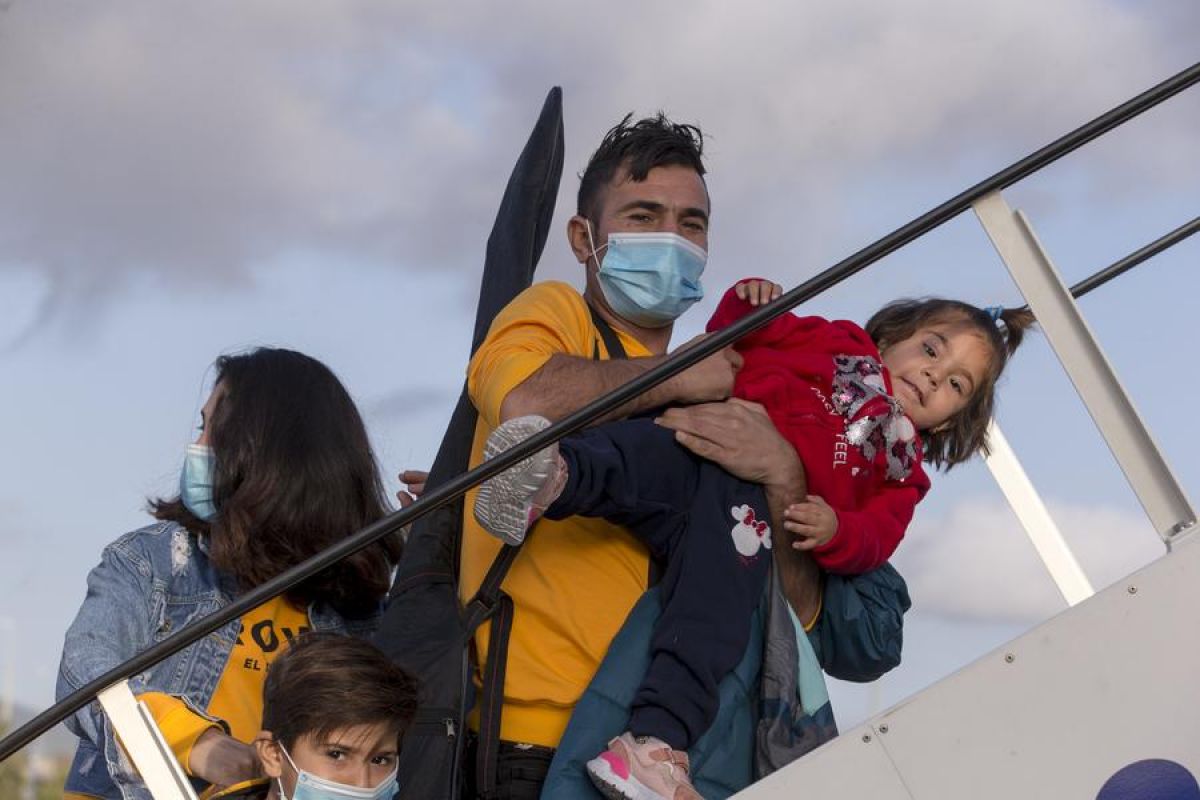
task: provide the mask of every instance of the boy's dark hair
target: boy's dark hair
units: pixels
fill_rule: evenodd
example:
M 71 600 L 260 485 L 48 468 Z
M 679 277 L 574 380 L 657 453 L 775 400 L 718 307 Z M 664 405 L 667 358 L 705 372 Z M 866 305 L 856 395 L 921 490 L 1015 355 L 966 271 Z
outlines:
M 414 717 L 417 705 L 417 685 L 414 678 L 367 641 L 331 633 L 305 633 L 271 664 L 264 686 L 262 728 L 271 732 L 275 740 L 290 750 L 298 739 L 307 735 L 320 741 L 336 730 L 365 724 L 394 723 L 402 735 Z
M 695 170 L 701 177 L 706 173 L 702 160 L 703 148 L 703 134 L 696 125 L 672 123 L 661 111 L 655 116 L 642 119 L 631 123 L 632 113 L 607 132 L 600 145 L 591 157 L 582 175 L 577 200 L 577 213 L 592 220 L 603 200 L 603 193 L 622 167 L 626 168 L 631 179 L 636 182 L 643 182 L 651 169 L 664 166 L 685 166 Z
M 900 299 L 883 307 L 868 320 L 865 329 L 882 352 L 890 346 L 910 337 L 920 328 L 939 322 L 962 321 L 977 329 L 981 337 L 989 345 L 993 355 L 985 379 L 975 389 L 966 407 L 938 429 L 923 432 L 924 460 L 947 470 L 967 460 L 977 452 L 988 453 L 987 428 L 994 409 L 996 383 L 1009 358 L 1021 343 L 1025 332 L 1036 320 L 1028 309 L 1001 309 L 997 319 L 988 311 L 964 302 L 939 298 Z
M 213 499 L 219 514 L 209 522 L 198 519 L 176 498 L 151 500 L 151 511 L 157 519 L 179 522 L 194 534 L 207 536 L 208 556 L 219 570 L 235 579 L 241 590 L 253 588 L 383 517 L 388 508 L 365 427 L 352 398 L 332 371 L 317 359 L 287 349 L 259 348 L 243 354 L 221 356 L 216 362 L 216 388 L 223 392 L 207 424 L 214 458 Z M 390 536 L 355 553 L 290 591 L 288 596 L 301 605 L 323 600 L 344 616 L 363 617 L 375 614 L 389 587 L 391 566 L 399 560 L 401 540 Z

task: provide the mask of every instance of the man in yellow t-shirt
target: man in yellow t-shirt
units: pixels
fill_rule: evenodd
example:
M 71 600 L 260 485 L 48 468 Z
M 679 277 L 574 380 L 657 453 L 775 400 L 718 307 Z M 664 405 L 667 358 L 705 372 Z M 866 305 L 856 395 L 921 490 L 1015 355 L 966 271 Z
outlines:
M 667 263 L 618 266 L 604 254 L 627 234 L 673 234 L 654 238 L 707 252 L 710 203 L 703 175 L 701 132 L 693 126 L 674 124 L 661 115 L 631 123 L 628 117 L 608 133 L 581 178 L 577 214 L 568 221 L 568 241 L 587 278 L 583 295 L 562 282 L 537 283 L 499 313 L 468 368 L 468 390 L 479 415 L 470 465 L 480 464 L 483 442 L 499 422 L 530 413 L 557 420 L 660 363 L 665 358 L 674 319 L 699 297 L 698 277 Z M 530 753 L 550 754 L 561 738 L 572 711 L 634 603 L 647 587 L 650 562 L 645 548 L 625 530 L 604 520 L 576 517 L 561 521 L 540 520 L 502 583 L 514 606 L 501 713 L 501 759 L 513 752 L 523 761 L 522 785 L 506 787 L 510 797 L 536 797 L 541 781 L 530 773 Z M 794 450 L 776 431 L 759 407 L 729 398 L 740 357 L 727 347 L 625 405 L 611 419 L 669 405 L 686 405 L 662 416 L 682 444 L 746 480 L 763 483 L 774 516 L 803 496 L 803 471 Z M 468 493 L 459 583 L 462 600 L 473 597 L 500 548 L 500 542 L 479 528 L 472 514 L 475 492 Z M 775 548 L 786 592 L 801 619 L 810 619 L 819 607 L 819 585 L 813 564 L 790 548 Z M 490 628 L 484 624 L 476 635 L 477 663 L 487 664 Z M 610 352 L 598 324 L 611 328 L 626 357 Z M 468 723 L 478 730 L 478 708 Z M 501 782 L 514 771 L 500 769 Z

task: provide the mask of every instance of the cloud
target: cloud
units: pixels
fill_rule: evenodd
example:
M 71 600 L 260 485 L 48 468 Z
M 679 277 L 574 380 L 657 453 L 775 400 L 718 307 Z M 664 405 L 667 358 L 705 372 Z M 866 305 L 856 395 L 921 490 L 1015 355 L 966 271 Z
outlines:
M 34 266 L 68 302 L 49 304 L 50 311 L 93 302 L 144 278 L 183 291 L 250 284 L 256 264 L 285 264 L 290 255 L 316 253 L 340 264 L 389 263 L 425 270 L 476 269 L 503 182 L 547 88 L 555 82 L 566 86 L 568 149 L 561 209 L 569 209 L 577 171 L 603 131 L 631 107 L 644 113 L 662 107 L 684 119 L 701 121 L 709 132 L 720 250 L 774 263 L 801 262 L 825 252 L 815 243 L 779 235 L 798 226 L 835 233 L 852 214 L 844 187 L 865 181 L 885 162 L 902 178 L 937 177 L 945 167 L 983 157 L 997 167 L 1170 73 L 1190 47 L 1184 28 L 1157 24 L 1154 14 L 1125 4 L 1072 0 L 978 4 L 923 0 L 892 6 L 863 2 L 818 4 L 698 2 L 682 14 L 671 5 L 506 3 L 440 4 L 216 2 L 179 8 L 140 2 L 42 4 L 25 1 L 0 14 L 0 247 L 0 269 Z M 1194 186 L 1196 170 L 1167 155 L 1160 179 Z M 1162 133 L 1174 154 L 1190 143 L 1194 125 L 1177 124 Z
M 48 320 L 53 317 L 55 304 L 63 296 L 55 291 L 50 280 L 29 269 L 5 271 L 0 268 L 0 354 L 18 350 Z
M 438 247 L 415 227 L 464 198 L 436 185 L 439 168 L 451 163 L 471 168 L 478 143 L 437 99 L 443 88 L 434 63 L 415 41 L 394 41 L 375 32 L 365 15 L 268 3 L 252 7 L 228 4 L 175 12 L 145 4 L 120 3 L 106 7 L 84 6 L 68 10 L 24 3 L 11 9 L 0 65 L 0 95 L 11 112 L 4 121 L 6 187 L 3 195 L 5 260 L 40 264 L 54 273 L 150 271 L 180 284 L 244 278 L 246 265 L 297 249 L 355 250 L 360 258 L 392 256 L 397 238 L 420 243 L 426 255 Z M 393 85 L 384 76 L 401 76 Z
M 1013 513 L 1004 503 L 970 498 L 953 506 L 945 515 L 915 521 L 893 561 L 909 582 L 915 608 L 941 616 L 996 621 L 1038 622 L 1064 609 L 1065 604 Z M 1095 589 L 1100 590 L 1164 554 L 1163 546 L 1144 516 L 1120 509 L 1047 502 L 1052 515 Z
M 452 408 L 458 398 L 445 387 L 439 387 L 415 385 L 391 392 L 368 403 L 364 415 L 378 422 L 392 422 L 408 420 L 417 415 L 433 413 L 444 416 L 447 408 Z

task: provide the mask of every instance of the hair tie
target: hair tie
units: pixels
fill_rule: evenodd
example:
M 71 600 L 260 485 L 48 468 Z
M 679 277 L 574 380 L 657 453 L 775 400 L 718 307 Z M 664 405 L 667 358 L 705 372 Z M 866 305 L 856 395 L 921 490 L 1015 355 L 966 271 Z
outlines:
M 984 312 L 990 317 L 997 327 L 1004 338 L 1007 339 L 1008 331 L 1008 327 L 1002 317 L 1004 306 L 995 305 L 984 308 Z

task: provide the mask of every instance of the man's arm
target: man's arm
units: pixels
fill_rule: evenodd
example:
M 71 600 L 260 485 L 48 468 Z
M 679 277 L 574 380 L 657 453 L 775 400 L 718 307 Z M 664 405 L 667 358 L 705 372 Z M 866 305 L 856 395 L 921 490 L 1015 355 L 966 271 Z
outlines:
M 536 413 L 553 421 L 561 419 L 595 399 L 624 384 L 663 362 L 667 355 L 602 361 L 559 353 L 553 355 L 536 371 L 506 395 L 500 406 L 500 421 Z M 725 348 L 607 414 L 594 424 L 674 403 L 698 403 L 725 399 L 731 393 L 735 374 L 741 363 L 741 357 L 730 348 Z
M 783 527 L 783 509 L 796 502 L 797 492 L 786 488 L 773 490 L 767 486 L 766 493 L 775 531 L 781 532 L 775 539 L 773 558 L 780 580 L 781 589 L 797 617 L 808 630 L 815 624 L 822 608 L 823 588 L 823 572 L 809 553 L 792 547 L 793 535 Z M 799 495 L 803 497 L 803 477 Z

